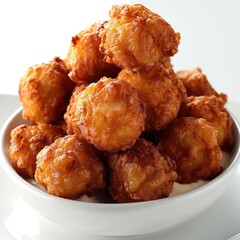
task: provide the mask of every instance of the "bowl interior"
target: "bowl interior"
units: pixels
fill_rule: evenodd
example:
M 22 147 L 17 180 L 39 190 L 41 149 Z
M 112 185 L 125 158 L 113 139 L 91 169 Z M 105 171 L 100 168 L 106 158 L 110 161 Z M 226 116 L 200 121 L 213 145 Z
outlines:
M 47 194 L 44 188 L 40 186 L 33 181 L 27 181 L 17 174 L 12 167 L 10 159 L 9 160 L 8 150 L 10 146 L 10 131 L 21 124 L 26 124 L 31 125 L 31 123 L 27 121 L 22 118 L 22 109 L 21 107 L 15 111 L 8 119 L 3 126 L 0 135 L 1 143 L 2 163 L 3 167 L 7 173 L 15 182 L 23 187 L 41 194 L 45 194 L 45 197 L 52 198 L 56 199 L 57 197 Z M 230 153 L 229 160 L 227 165 L 223 172 L 218 176 L 209 182 L 205 184 L 201 185 L 195 189 L 181 194 L 176 196 L 171 196 L 171 201 L 179 198 L 186 197 L 190 194 L 192 194 L 196 191 L 200 191 L 209 186 L 213 184 L 220 179 L 225 175 L 229 174 L 234 169 L 236 169 L 239 164 L 240 160 L 238 157 L 240 149 L 239 150 L 240 142 L 240 128 L 238 123 L 233 116 L 233 131 L 234 145 L 232 150 Z M 94 197 L 88 198 L 86 195 L 79 199 L 81 202 L 102 203 L 110 203 L 106 205 L 113 205 L 109 199 L 109 196 L 103 193 L 98 194 Z M 152 201 L 149 202 L 154 202 L 165 201 L 170 198 L 161 199 Z M 62 199 L 62 201 L 72 201 L 74 200 Z M 138 204 L 145 204 L 147 202 L 137 203 Z M 135 203 L 131 203 L 131 204 L 137 204 Z

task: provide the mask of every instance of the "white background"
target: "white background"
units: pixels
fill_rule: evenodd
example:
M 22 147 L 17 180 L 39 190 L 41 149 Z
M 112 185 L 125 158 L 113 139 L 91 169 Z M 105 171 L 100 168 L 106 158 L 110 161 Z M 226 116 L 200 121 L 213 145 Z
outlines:
M 173 62 L 176 70 L 198 67 L 202 68 L 217 91 L 227 93 L 230 101 L 240 101 L 239 96 L 240 63 L 239 59 L 240 53 L 240 1 L 236 0 L 162 0 L 158 1 L 154 0 L 150 1 L 94 0 L 77 1 L 69 0 L 65 1 L 49 0 L 6 0 L 0 2 L 0 93 L 17 94 L 19 80 L 28 67 L 37 63 L 46 62 L 56 56 L 64 58 L 67 52 L 72 36 L 76 34 L 82 29 L 97 20 L 103 20 L 108 18 L 108 12 L 111 5 L 118 3 L 142 3 L 154 11 L 158 13 L 170 23 L 175 30 L 180 32 L 182 37 L 181 43 L 177 55 L 173 57 Z

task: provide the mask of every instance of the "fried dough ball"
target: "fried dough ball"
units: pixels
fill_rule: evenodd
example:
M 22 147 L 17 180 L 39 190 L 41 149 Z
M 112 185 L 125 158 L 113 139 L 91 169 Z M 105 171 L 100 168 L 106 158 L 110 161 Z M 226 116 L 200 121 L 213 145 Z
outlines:
M 181 81 L 179 81 L 172 69 L 167 69 L 164 65 L 160 65 L 157 67 L 153 68 L 149 71 L 145 72 L 138 72 L 134 73 L 129 70 L 125 69 L 120 72 L 118 76 L 118 79 L 128 82 L 133 88 L 135 88 L 141 100 L 145 104 L 146 110 L 146 122 L 145 127 L 146 131 L 161 130 L 168 124 L 177 116 L 181 103 L 186 97 L 185 89 Z
M 196 118 L 190 117 L 176 118 L 172 123 L 170 123 L 164 132 L 162 137 L 158 146 L 159 152 L 167 155 L 175 161 L 177 166 L 176 172 L 177 170 L 178 177 L 177 181 L 181 183 L 189 183 L 194 182 L 200 179 L 206 180 L 210 180 L 220 174 L 222 170 L 221 166 L 222 152 L 218 145 L 216 131 L 205 119 L 201 118 L 196 119 Z
M 180 40 L 180 33 L 175 33 L 171 26 L 162 18 L 145 7 L 139 4 L 130 5 L 124 4 L 126 5 L 116 5 L 112 7 L 109 14 L 111 19 L 104 25 L 104 29 L 100 31 L 101 42 L 100 47 L 100 51 L 106 55 L 106 62 L 117 64 L 116 65 L 121 68 L 126 68 L 135 71 L 142 69 L 148 69 L 163 61 L 170 56 L 172 56 L 178 51 L 178 47 Z
M 202 71 L 200 68 L 195 68 L 195 69 L 179 71 L 177 72 L 176 73 L 178 77 L 183 83 L 185 87 L 187 92 L 187 96 L 209 96 L 213 95 L 221 97 L 226 103 L 227 99 L 227 97 L 224 93 L 218 94 L 209 82 L 206 76 Z
M 86 84 L 83 84 L 79 86 L 76 86 L 70 99 L 70 102 L 67 108 L 67 110 L 65 114 L 64 113 L 64 118 L 67 125 L 67 130 L 68 134 L 76 134 L 78 138 L 78 139 L 83 140 L 84 138 L 82 134 L 81 129 L 79 124 L 79 120 L 78 116 L 74 115 L 76 114 L 76 105 L 78 101 L 78 99 L 87 86 Z
M 118 152 L 119 150 L 123 150 L 132 147 L 144 129 L 145 119 L 145 108 L 140 100 L 136 91 L 126 82 L 116 79 L 106 78 L 102 78 L 99 82 L 90 84 L 81 94 L 80 97 L 76 98 L 75 111 L 74 116 L 78 119 L 74 120 L 76 125 L 81 128 L 81 131 L 85 139 L 99 149 L 99 150 L 111 152 Z
M 173 182 L 177 179 L 177 175 L 175 171 L 175 162 L 165 155 L 160 154 L 155 146 L 149 142 L 143 139 L 139 139 L 133 147 L 124 152 L 120 152 L 115 154 L 111 154 L 108 159 L 108 163 L 110 167 L 110 181 L 109 190 L 111 195 L 114 200 L 121 203 L 128 202 L 133 202 L 153 200 L 161 198 L 168 197 L 173 188 Z
M 45 147 L 37 156 L 37 168 L 35 174 L 36 181 L 47 189 L 48 193 L 61 197 L 71 199 L 75 199 L 85 194 L 90 194 L 99 189 L 103 189 L 105 187 L 104 176 L 104 167 L 95 148 L 86 142 L 79 141 L 75 135 L 69 135 L 58 139 L 49 146 Z
M 104 22 L 99 22 L 94 24 L 87 29 L 82 31 L 77 35 L 72 37 L 72 41 L 67 55 L 64 61 L 65 64 L 70 71 L 69 76 L 71 80 L 75 82 L 79 85 L 83 82 L 88 83 L 99 80 L 103 76 L 115 77 L 119 71 L 115 65 L 107 63 L 104 59 L 104 55 L 99 51 L 100 39 L 98 35 L 100 30 L 103 26 Z
M 20 100 L 23 107 L 23 113 L 22 111 L 23 118 L 35 124 L 40 123 L 46 123 L 50 124 L 56 123 L 66 110 L 70 96 L 74 87 L 74 83 L 69 79 L 67 70 L 63 64 L 62 59 L 56 58 L 48 63 L 39 64 L 31 67 L 28 69 L 20 80 L 19 91 Z
M 38 125 L 30 126 L 25 124 L 17 127 L 11 131 L 11 136 L 9 152 L 9 156 L 11 160 L 13 166 L 16 171 L 22 176 L 26 178 L 29 177 L 33 178 L 35 173 L 36 165 L 36 157 L 40 150 L 42 150 L 45 146 L 49 145 L 56 140 L 56 139 L 65 135 L 65 132 L 59 127 L 43 123 Z
M 224 107 L 225 102 L 221 97 L 217 97 L 213 95 L 211 96 L 201 96 L 197 97 L 193 96 L 188 97 L 181 105 L 179 116 L 191 116 L 197 118 L 203 118 L 207 120 L 217 131 L 217 137 L 219 146 L 225 149 L 230 148 L 233 142 L 232 131 L 232 120 L 230 115 Z

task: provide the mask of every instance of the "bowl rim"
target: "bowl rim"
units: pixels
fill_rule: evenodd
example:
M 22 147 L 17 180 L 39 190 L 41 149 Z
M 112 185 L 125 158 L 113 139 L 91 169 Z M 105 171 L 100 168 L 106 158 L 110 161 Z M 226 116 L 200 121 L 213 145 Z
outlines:
M 0 164 L 4 170 L 5 174 L 14 182 L 15 182 L 18 187 L 23 189 L 23 190 L 34 194 L 38 197 L 45 200 L 51 200 L 55 202 L 55 204 L 70 204 L 74 207 L 79 207 L 99 209 L 108 209 L 112 210 L 115 209 L 143 207 L 150 207 L 159 206 L 159 204 L 165 205 L 181 201 L 185 201 L 186 198 L 193 196 L 196 194 L 200 194 L 210 188 L 214 187 L 215 183 L 219 183 L 231 173 L 240 163 L 239 154 L 240 156 L 240 125 L 236 117 L 230 112 L 233 122 L 233 128 L 238 131 L 233 133 L 235 138 L 237 139 L 233 150 L 234 159 L 227 167 L 223 172 L 213 179 L 205 184 L 197 188 L 187 192 L 182 193 L 178 195 L 165 198 L 147 201 L 140 202 L 124 203 L 103 203 L 85 202 L 68 199 L 52 195 L 39 189 L 31 184 L 20 176 L 13 168 L 11 164 L 8 160 L 8 156 L 6 154 L 7 149 L 5 149 L 5 145 L 3 140 L 6 138 L 7 132 L 11 131 L 9 126 L 22 112 L 23 107 L 19 107 L 9 116 L 2 126 L 0 133 L 0 155 L 2 159 L 0 162 Z M 27 123 L 28 121 L 23 119 Z M 238 144 L 238 147 L 235 146 Z

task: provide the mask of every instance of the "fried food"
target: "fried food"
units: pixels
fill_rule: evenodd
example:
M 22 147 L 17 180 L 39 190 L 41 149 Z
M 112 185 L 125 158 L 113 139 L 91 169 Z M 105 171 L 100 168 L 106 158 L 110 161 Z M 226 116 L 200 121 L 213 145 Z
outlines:
M 135 88 L 141 100 L 145 104 L 146 110 L 146 117 L 145 130 L 148 131 L 160 130 L 167 126 L 177 115 L 180 107 L 181 102 L 185 99 L 186 96 L 185 89 L 181 81 L 180 82 L 171 68 L 167 69 L 164 65 L 160 65 L 146 72 L 137 72 L 135 73 L 129 70 L 125 69 L 120 72 L 118 76 L 118 79 L 128 82 L 133 88 Z
M 99 35 L 101 38 L 100 51 L 106 55 L 106 62 L 117 64 L 116 65 L 121 68 L 126 68 L 135 71 L 142 69 L 149 69 L 163 61 L 170 56 L 172 56 L 178 51 L 178 47 L 180 40 L 180 33 L 175 33 L 171 26 L 162 18 L 145 7 L 139 4 L 130 5 L 124 4 L 126 5 L 117 5 L 113 6 L 109 13 L 110 19 L 104 26 Z
M 63 64 L 62 60 L 58 58 L 54 58 L 53 60 L 48 63 L 39 64 L 31 67 L 27 70 L 23 76 L 20 81 L 19 88 L 19 94 L 21 103 L 23 107 L 23 113 L 22 111 L 23 118 L 35 124 L 40 123 L 44 123 L 51 124 L 56 123 L 66 110 L 70 96 L 74 87 L 74 83 L 69 79 L 67 70 Z
M 36 157 L 40 150 L 42 150 L 45 146 L 49 145 L 56 140 L 56 139 L 65 135 L 65 132 L 59 127 L 43 123 L 38 125 L 30 126 L 25 124 L 17 127 L 11 131 L 11 137 L 9 151 L 9 156 L 11 160 L 13 166 L 16 171 L 22 176 L 26 178 L 29 177 L 33 178 L 35 173 L 36 165 Z
M 77 103 L 73 104 L 75 108 L 74 116 L 77 118 L 75 121 L 81 129 L 81 131 L 85 139 L 101 151 L 115 152 L 129 148 L 134 145 L 134 144 L 144 129 L 145 119 L 145 108 L 140 100 L 136 91 L 126 82 L 116 79 L 106 78 L 102 78 L 99 82 L 90 84 L 81 94 L 80 97 L 76 98 Z
M 34 178 L 51 194 L 61 197 L 85 201 L 87 197 L 82 195 L 95 195 L 99 200 L 99 195 L 112 196 L 111 202 L 115 201 L 120 203 L 145 201 L 168 197 L 172 190 L 174 181 L 181 183 L 191 183 L 199 179 L 210 180 L 221 173 L 222 149 L 229 151 L 233 144 L 232 129 L 232 119 L 224 106 L 227 101 L 227 95 L 218 93 L 210 84 L 200 68 L 175 73 L 171 64 L 171 57 L 179 51 L 180 35 L 163 18 L 140 4 L 128 5 L 114 5 L 109 12 L 109 21 L 96 22 L 73 37 L 65 59 L 55 58 L 50 62 L 36 65 L 29 68 L 20 80 L 19 89 L 20 100 L 23 106 L 22 117 L 31 122 L 33 126 L 21 125 L 12 131 L 9 153 L 13 166 L 19 174 L 25 178 Z M 107 186 L 110 193 L 98 190 L 103 189 Z
M 70 102 L 67 108 L 67 110 L 65 114 L 64 113 L 64 118 L 67 125 L 67 133 L 70 134 L 76 134 L 79 140 L 84 140 L 84 138 L 82 134 L 80 126 L 81 126 L 80 120 L 78 115 L 74 115 L 77 114 L 76 108 L 78 107 L 76 105 L 78 101 L 78 98 L 80 98 L 81 93 L 84 91 L 87 86 L 86 84 L 83 84 L 79 86 L 76 86 L 70 99 Z
M 78 84 L 78 85 L 83 83 L 83 82 L 87 83 L 94 82 L 98 81 L 101 77 L 106 76 L 111 77 L 115 77 L 119 71 L 115 65 L 107 63 L 104 59 L 104 55 L 99 51 L 100 39 L 98 35 L 100 30 L 103 26 L 104 22 L 99 22 L 94 24 L 87 29 L 82 31 L 78 34 L 72 38 L 72 42 L 67 55 L 64 61 L 65 64 L 70 71 L 69 75 L 70 79 Z
M 183 83 L 185 87 L 187 92 L 187 96 L 209 96 L 213 95 L 221 97 L 226 103 L 227 99 L 227 98 L 226 94 L 220 93 L 222 94 L 217 93 L 215 89 L 212 87 L 207 78 L 200 68 L 194 68 L 196 69 L 189 70 L 185 70 L 176 72 L 176 73 L 178 77 Z
M 104 174 L 104 167 L 95 148 L 91 145 L 85 142 L 79 141 L 75 135 L 68 135 L 62 138 L 59 138 L 49 146 L 45 147 L 37 156 L 37 167 L 35 175 L 36 181 L 47 189 L 48 193 L 64 198 L 75 199 L 85 194 L 91 194 L 98 189 L 102 189 L 105 187 Z
M 232 120 L 230 115 L 224 107 L 225 101 L 221 97 L 217 97 L 213 95 L 211 96 L 201 96 L 197 97 L 193 96 L 188 97 L 181 105 L 179 113 L 179 116 L 191 116 L 197 118 L 204 118 L 216 129 L 217 133 L 217 137 L 218 143 L 220 147 L 227 150 L 227 149 L 231 148 L 233 142 L 232 129 Z
M 218 144 L 216 130 L 203 118 L 184 117 L 176 119 L 171 123 L 167 127 L 162 136 L 160 142 L 158 146 L 159 152 L 167 155 L 171 158 L 176 162 L 177 169 L 176 169 L 178 176 L 177 181 L 180 183 L 189 183 L 197 181 L 199 179 L 208 180 L 212 179 L 220 174 L 222 170 L 221 166 L 222 152 Z
M 112 154 L 108 157 L 108 163 L 110 167 L 110 177 L 109 190 L 111 195 L 114 200 L 121 203 L 130 202 L 147 201 L 167 197 L 172 190 L 173 184 L 177 177 L 175 170 L 175 163 L 168 157 L 159 153 L 154 145 L 143 139 L 139 139 L 133 147 L 124 152 Z

